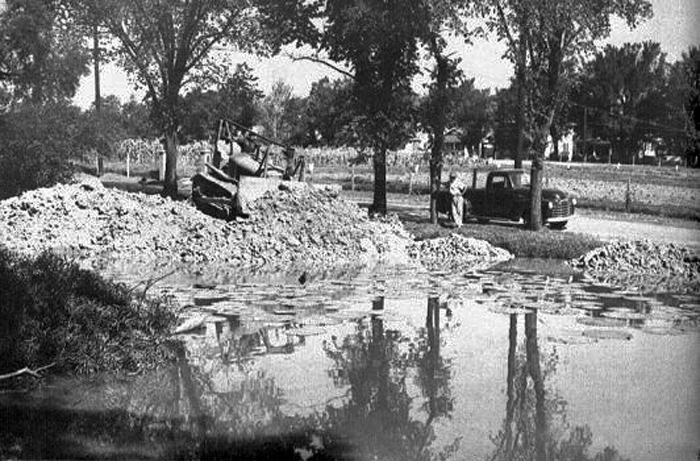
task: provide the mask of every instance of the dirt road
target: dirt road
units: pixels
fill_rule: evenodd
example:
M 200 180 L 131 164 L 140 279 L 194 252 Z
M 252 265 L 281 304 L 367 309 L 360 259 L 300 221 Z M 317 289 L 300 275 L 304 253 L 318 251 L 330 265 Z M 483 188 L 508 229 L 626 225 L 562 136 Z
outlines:
M 683 222 L 671 221 L 670 225 L 658 223 L 628 219 L 615 219 L 611 216 L 601 216 L 590 213 L 581 213 L 569 222 L 567 231 L 591 234 L 605 241 L 614 240 L 631 240 L 646 239 L 659 242 L 683 244 L 700 250 L 700 223 L 694 222 Z

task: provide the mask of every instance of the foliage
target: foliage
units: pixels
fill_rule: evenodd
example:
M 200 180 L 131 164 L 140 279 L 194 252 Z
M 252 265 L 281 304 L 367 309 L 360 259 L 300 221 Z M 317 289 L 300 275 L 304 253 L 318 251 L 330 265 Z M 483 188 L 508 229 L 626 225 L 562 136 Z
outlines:
M 50 186 L 69 177 L 73 173 L 70 159 L 75 157 L 78 148 L 76 140 L 81 121 L 79 108 L 61 103 L 54 103 L 40 106 L 26 104 L 19 106 L 13 111 L 3 115 L 0 120 L 0 197 L 5 198 L 31 189 Z
M 349 128 L 355 115 L 354 109 L 352 105 L 352 80 L 346 78 L 331 81 L 327 76 L 313 83 L 307 101 L 306 107 L 309 129 L 314 135 L 313 144 L 327 146 L 338 146 L 352 144 L 353 140 L 352 134 Z
M 99 112 L 95 110 L 94 106 L 83 114 L 76 141 L 82 151 L 95 152 L 106 157 L 113 157 L 114 145 L 119 141 L 126 138 L 126 133 L 123 122 L 121 104 L 116 96 L 112 95 L 101 100 L 101 107 Z
M 258 105 L 263 96 L 263 92 L 259 89 L 257 78 L 253 75 L 252 70 L 246 63 L 236 65 L 232 73 L 227 65 L 213 67 L 216 71 L 210 77 L 215 85 L 215 89 L 207 90 L 198 87 L 191 91 L 184 97 L 182 127 L 180 133 L 180 141 L 207 140 L 213 139 L 212 133 L 215 129 L 219 119 L 229 119 L 248 127 L 255 125 L 260 119 Z
M 57 100 L 73 97 L 81 79 L 88 72 L 89 56 L 82 35 L 65 20 L 64 11 L 60 3 L 53 0 L 6 0 L 6 9 L 0 16 L 0 84 L 5 83 L 17 100 L 28 100 L 34 103 Z
M 293 98 L 291 86 L 282 80 L 277 80 L 274 83 L 269 94 L 261 102 L 260 107 L 261 121 L 267 135 L 275 140 L 285 140 L 289 138 L 291 133 L 291 126 L 289 114 Z
M 517 94 L 517 83 L 512 81 L 510 87 L 498 90 L 494 96 L 496 108 L 494 118 L 494 142 L 496 151 L 512 154 L 516 152 L 518 132 L 517 131 L 517 110 L 518 105 Z
M 34 259 L 18 255 L 0 246 L 0 310 L 3 319 L 0 340 L 0 354 L 3 358 L 2 371 L 9 371 L 26 366 L 35 367 L 55 362 L 54 371 L 65 372 L 90 373 L 107 370 L 120 370 L 135 371 L 156 365 L 169 354 L 164 346 L 164 341 L 176 317 L 161 300 L 138 300 L 137 295 L 123 285 L 116 285 L 64 258 L 51 253 L 45 253 Z
M 495 110 L 495 105 L 489 89 L 479 90 L 474 87 L 474 78 L 463 81 L 454 91 L 455 95 L 453 114 L 453 125 L 462 129 L 464 133 L 462 141 L 473 151 L 478 149 L 478 145 L 485 136 L 488 135 L 493 124 L 493 117 Z
M 127 138 L 157 138 L 157 131 L 151 119 L 148 106 L 142 102 L 136 100 L 132 95 L 129 101 L 128 101 L 121 106 L 121 123 Z
M 667 110 L 665 123 L 674 127 L 684 126 L 683 132 L 676 130 L 666 133 L 664 138 L 669 147 L 676 152 L 685 152 L 687 156 L 687 165 L 696 167 L 700 167 L 700 48 L 693 46 L 683 53 L 681 59 L 672 65 L 668 78 L 667 94 L 664 100 L 664 105 Z
M 649 141 L 660 134 L 659 127 L 664 122 L 666 74 L 666 61 L 659 44 L 651 42 L 628 44 L 619 47 L 608 45 L 601 51 L 597 52 L 593 60 L 587 64 L 581 82 L 576 91 L 577 101 L 580 105 L 594 109 L 588 111 L 589 136 L 610 140 L 613 148 L 614 161 L 631 162 L 631 157 L 637 153 L 644 141 Z

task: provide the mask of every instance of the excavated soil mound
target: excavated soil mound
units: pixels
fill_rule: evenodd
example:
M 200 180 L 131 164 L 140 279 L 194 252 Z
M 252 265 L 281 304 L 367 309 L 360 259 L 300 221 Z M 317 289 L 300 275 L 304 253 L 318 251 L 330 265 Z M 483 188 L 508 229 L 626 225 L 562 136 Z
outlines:
M 475 265 L 492 264 L 510 259 L 514 256 L 504 249 L 495 247 L 485 241 L 466 237 L 456 234 L 451 234 L 450 236 L 416 242 L 409 247 L 409 255 L 419 260 L 426 267 L 432 269 L 472 269 Z
M 0 202 L 0 244 L 27 254 L 34 254 L 49 249 L 75 255 L 78 259 L 90 262 L 128 260 L 136 263 L 157 260 L 191 263 L 217 262 L 234 264 L 242 268 L 283 268 L 290 265 L 327 266 L 334 263 L 406 256 L 405 248 L 411 239 L 397 220 L 370 220 L 362 210 L 354 204 L 343 201 L 331 192 L 305 187 L 272 191 L 250 204 L 251 217 L 246 220 L 227 222 L 204 215 L 187 202 L 178 202 L 158 196 L 124 192 L 103 187 L 98 180 L 81 178 L 80 183 L 35 190 Z
M 573 266 L 584 270 L 601 280 L 612 284 L 631 287 L 648 291 L 700 292 L 700 257 L 686 247 L 674 244 L 656 243 L 644 240 L 627 242 L 614 242 L 591 251 L 579 258 L 571 262 Z

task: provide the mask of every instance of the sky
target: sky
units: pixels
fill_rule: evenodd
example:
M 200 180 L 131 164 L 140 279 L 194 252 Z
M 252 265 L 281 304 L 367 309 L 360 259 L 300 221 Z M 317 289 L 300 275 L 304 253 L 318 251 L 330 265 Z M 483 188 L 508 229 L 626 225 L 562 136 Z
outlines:
M 692 45 L 700 46 L 700 0 L 651 0 L 655 16 L 631 31 L 621 20 L 613 19 L 611 36 L 600 44 L 620 45 L 626 42 L 636 42 L 650 40 L 659 42 L 669 61 L 675 61 Z M 341 77 L 338 73 L 322 65 L 306 61 L 294 62 L 290 57 L 283 55 L 271 58 L 263 58 L 231 52 L 229 58 L 232 64 L 245 62 L 253 69 L 262 90 L 266 93 L 275 81 L 280 79 L 291 85 L 296 95 L 307 96 L 313 83 L 326 75 L 331 79 Z M 458 39 L 450 40 L 450 50 L 461 58 L 461 67 L 467 77 L 475 79 L 476 88 L 501 88 L 507 86 L 512 73 L 512 65 L 502 58 L 504 46 L 493 38 L 489 40 L 480 39 L 468 46 Z M 117 96 L 123 103 L 132 96 L 142 97 L 142 93 L 135 93 L 126 75 L 116 65 L 108 64 L 101 67 L 101 92 L 103 97 L 112 94 Z M 94 85 L 92 73 L 84 78 L 73 102 L 86 109 L 94 101 Z M 427 77 L 417 79 L 414 85 L 419 92 Z M 301 55 L 305 50 L 289 49 L 292 54 Z

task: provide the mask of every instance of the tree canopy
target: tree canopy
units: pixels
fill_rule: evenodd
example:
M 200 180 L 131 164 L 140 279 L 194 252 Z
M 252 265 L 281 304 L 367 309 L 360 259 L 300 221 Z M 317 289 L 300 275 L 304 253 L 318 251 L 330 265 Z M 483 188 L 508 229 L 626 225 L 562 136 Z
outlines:
M 15 101 L 24 100 L 40 103 L 73 97 L 80 82 L 80 78 L 88 72 L 89 55 L 80 30 L 73 28 L 67 18 L 65 9 L 61 3 L 55 0 L 7 0 L 5 11 L 0 11 L 0 83 L 4 85 Z

